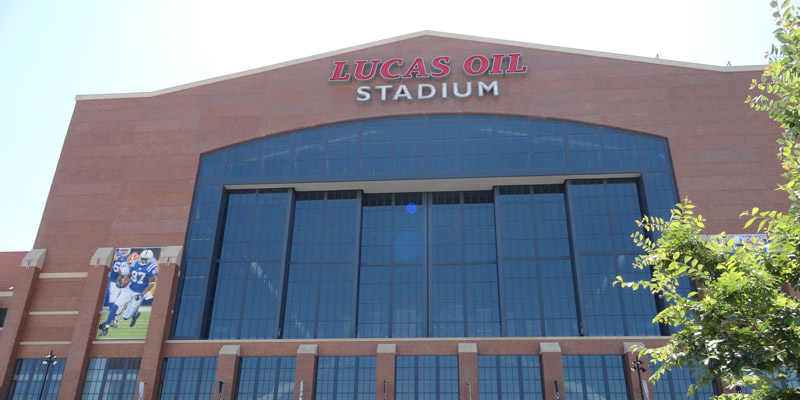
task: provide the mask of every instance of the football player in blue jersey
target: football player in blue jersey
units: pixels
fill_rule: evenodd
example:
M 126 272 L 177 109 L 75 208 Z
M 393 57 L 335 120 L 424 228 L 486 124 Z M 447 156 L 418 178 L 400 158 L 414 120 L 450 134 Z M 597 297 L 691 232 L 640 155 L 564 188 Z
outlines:
M 158 266 L 152 250 L 146 249 L 139 254 L 138 260 L 129 264 L 130 270 L 128 275 L 120 278 L 120 282 L 125 285 L 121 290 L 114 304 L 110 305 L 109 315 L 105 322 L 98 325 L 101 332 L 99 336 L 104 336 L 108 334 L 108 329 L 114 326 L 115 317 L 124 309 L 123 318 L 125 320 L 131 319 L 130 327 L 133 327 L 141 314 L 138 309 L 142 302 L 147 298 L 152 298 L 151 292 L 155 286 L 158 273 Z
M 109 280 L 105 297 L 104 304 L 109 306 L 115 302 L 120 290 L 117 286 L 117 281 L 119 276 L 119 272 L 122 267 L 127 264 L 128 258 L 131 252 L 131 248 L 119 248 L 114 251 L 113 265 L 109 275 Z
M 158 274 L 158 265 L 152 250 L 146 249 L 140 255 L 139 262 L 132 266 L 130 276 L 131 282 L 128 288 L 133 295 L 131 302 L 126 309 L 123 315 L 124 320 L 131 319 L 130 327 L 134 326 L 138 318 L 141 314 L 138 310 L 143 301 L 153 296 L 151 292 L 155 287 Z

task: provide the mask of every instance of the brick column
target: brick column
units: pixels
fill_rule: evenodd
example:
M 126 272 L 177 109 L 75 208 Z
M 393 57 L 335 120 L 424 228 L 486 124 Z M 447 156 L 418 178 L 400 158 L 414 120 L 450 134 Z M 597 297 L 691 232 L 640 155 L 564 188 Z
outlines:
M 18 344 L 24 328 L 24 319 L 31 301 L 34 283 L 39 277 L 46 253 L 45 249 L 33 249 L 24 257 L 21 265 L 24 269 L 17 277 L 9 309 L 7 313 L 3 329 L 0 333 L 0 398 L 6 398 L 9 385 L 11 381 L 17 356 Z
M 220 350 L 217 365 L 216 380 L 214 386 L 215 392 L 215 400 L 218 392 L 218 382 L 224 382 L 222 395 L 222 399 L 227 400 L 232 400 L 234 397 L 234 390 L 238 381 L 238 375 L 240 359 L 240 345 L 224 345 Z
M 646 347 L 640 342 L 623 342 L 624 350 L 624 365 L 627 376 L 627 388 L 631 399 L 635 399 L 648 400 L 653 399 L 653 390 L 652 385 L 649 381 L 651 374 L 651 366 L 649 363 L 649 358 L 645 355 L 638 356 L 640 350 Z
M 89 264 L 88 274 L 83 287 L 83 294 L 75 323 L 70 347 L 66 357 L 68 361 L 66 364 L 58 396 L 58 400 L 80 399 L 89 359 L 89 349 L 98 331 L 100 312 L 107 288 L 109 270 L 113 262 L 114 248 L 99 248 L 92 257 Z
M 296 362 L 294 397 L 295 400 L 313 400 L 314 396 L 315 377 L 317 362 L 317 345 L 313 344 L 305 344 L 298 347 Z
M 561 349 L 559 343 L 540 343 L 541 361 L 542 375 L 545 399 L 548 400 L 556 400 L 556 383 L 558 388 L 558 398 L 564 399 L 564 385 L 562 359 Z
M 474 343 L 458 343 L 458 360 L 459 382 L 459 400 L 478 400 L 478 368 L 477 345 Z
M 172 319 L 172 307 L 174 303 L 177 288 L 182 252 L 182 246 L 172 246 L 166 248 L 160 258 L 157 282 L 157 287 L 152 306 L 150 320 L 147 331 L 139 375 L 139 381 L 145 381 L 144 400 L 158 399 L 159 382 L 163 363 L 163 357 L 165 342 L 168 337 Z
M 377 350 L 376 387 L 376 400 L 388 400 L 395 399 L 396 360 L 396 344 L 379 344 Z

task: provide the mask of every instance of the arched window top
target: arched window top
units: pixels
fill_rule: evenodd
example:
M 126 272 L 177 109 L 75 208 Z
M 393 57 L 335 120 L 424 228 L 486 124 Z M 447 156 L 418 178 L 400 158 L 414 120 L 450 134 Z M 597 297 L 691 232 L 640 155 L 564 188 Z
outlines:
M 300 130 L 244 143 L 206 154 L 202 158 L 198 184 L 266 184 L 446 178 L 466 178 L 592 174 L 639 173 L 671 170 L 668 148 L 666 139 L 610 128 L 577 123 L 519 117 L 476 115 L 438 115 L 434 116 L 399 117 L 354 121 Z

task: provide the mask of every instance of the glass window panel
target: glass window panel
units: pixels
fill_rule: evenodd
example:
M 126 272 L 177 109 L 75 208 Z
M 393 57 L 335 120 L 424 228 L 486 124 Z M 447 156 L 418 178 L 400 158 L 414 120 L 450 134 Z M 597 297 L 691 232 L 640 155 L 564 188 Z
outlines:
M 444 400 L 455 400 L 459 399 L 458 384 L 458 356 L 397 356 L 396 361 L 396 382 L 395 391 L 397 400 L 415 400 L 419 399 Z
M 355 244 L 358 237 L 358 215 L 360 208 L 360 198 L 357 192 L 319 192 L 315 193 L 298 193 L 295 208 L 295 217 L 282 338 L 334 338 L 351 337 L 354 280 Z
M 375 400 L 376 364 L 376 357 L 318 357 L 317 372 L 314 398 L 320 400 Z
M 479 390 L 480 388 L 480 399 L 497 400 L 543 399 L 541 375 L 540 357 L 531 355 L 493 356 L 478 356 Z
M 45 400 L 57 400 L 60 385 L 67 360 L 64 358 L 57 358 L 55 364 L 43 365 L 43 359 L 17 359 L 14 368 L 14 370 L 8 390 L 8 400 L 18 400 L 38 398 Z
M 653 386 L 654 396 L 655 400 L 688 399 L 695 400 L 705 400 L 714 396 L 714 391 L 711 384 L 697 388 L 693 396 L 687 396 L 687 392 L 690 385 L 698 383 L 694 373 L 687 368 L 674 368 L 664 373 L 659 380 Z M 659 363 L 651 363 L 647 368 L 654 372 L 660 367 Z
M 423 270 L 421 264 L 423 260 L 423 228 L 426 212 L 422 194 L 417 193 L 365 195 L 363 201 L 361 236 L 362 236 L 359 292 L 358 337 L 419 337 L 423 335 Z
M 499 188 L 498 206 L 500 210 L 499 230 L 501 229 L 505 311 L 506 315 L 506 336 L 565 336 L 578 335 L 578 326 L 570 252 L 563 187 L 559 185 L 542 186 L 519 186 Z
M 641 219 L 642 212 L 639 202 L 637 182 L 628 179 L 573 181 L 570 189 L 574 206 L 572 212 L 576 229 L 576 262 L 580 269 L 583 301 L 587 335 L 609 336 L 626 335 L 661 335 L 660 326 L 651 322 L 657 311 L 654 296 L 644 291 L 630 291 L 611 285 L 616 276 L 624 275 L 627 280 L 650 279 L 649 271 L 636 270 L 630 266 L 638 252 L 629 235 L 636 230 L 635 220 Z
M 571 399 L 586 399 L 629 400 L 625 379 L 625 373 L 622 356 L 618 355 L 564 355 L 561 359 L 564 373 L 565 397 Z
M 217 366 L 217 357 L 188 357 L 186 358 L 166 358 L 163 365 L 159 398 L 163 400 L 200 399 L 212 400 L 216 391 L 216 383 L 215 379 Z
M 212 339 L 236 339 L 273 338 L 276 334 L 276 315 L 281 287 L 282 265 L 287 239 L 286 235 L 291 194 L 286 190 L 264 190 L 237 191 L 229 193 L 216 278 L 208 337 Z
M 294 380 L 296 365 L 296 357 L 241 357 L 239 376 L 237 388 L 237 400 L 260 400 L 264 399 L 279 400 L 292 400 L 294 395 Z
M 140 358 L 90 358 L 83 389 L 82 400 L 125 400 L 133 398 L 138 390 L 136 386 L 140 364 Z
M 430 307 L 431 317 L 430 336 L 437 337 L 499 336 L 499 298 L 497 276 L 493 197 L 491 192 L 444 192 L 432 194 L 430 241 L 432 247 Z

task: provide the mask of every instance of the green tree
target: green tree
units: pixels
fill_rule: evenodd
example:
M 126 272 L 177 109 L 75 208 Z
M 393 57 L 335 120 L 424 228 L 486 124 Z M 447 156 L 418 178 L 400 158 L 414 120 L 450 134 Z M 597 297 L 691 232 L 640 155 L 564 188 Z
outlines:
M 747 385 L 757 399 L 800 399 L 800 389 L 786 389 L 787 380 L 800 374 L 800 300 L 786 293 L 789 287 L 800 290 L 800 152 L 800 21 L 797 8 L 786 1 L 782 4 L 772 1 L 777 28 L 774 33 L 778 42 L 768 55 L 769 63 L 759 81 L 754 80 L 751 89 L 760 93 L 746 100 L 753 109 L 764 111 L 783 128 L 778 154 L 786 183 L 778 183 L 778 189 L 786 193 L 790 201 L 788 212 L 751 210 L 741 214 L 749 218 L 744 228 L 752 226 L 768 236 L 768 242 L 736 246 L 722 234 L 713 237 L 701 236 L 704 218 L 694 213 L 694 205 L 687 200 L 677 206 L 669 221 L 648 216 L 638 222 L 643 231 L 631 235 L 644 254 L 635 261 L 635 268 L 652 268 L 652 280 L 628 282 L 617 276 L 617 283 L 629 288 L 648 290 L 664 299 L 668 306 L 653 320 L 679 329 L 665 347 L 642 350 L 664 364 L 652 374 L 655 381 L 670 368 L 689 367 L 699 375 L 698 384 L 703 385 L 718 377 L 730 385 Z M 688 289 L 688 280 L 696 282 L 695 289 Z

